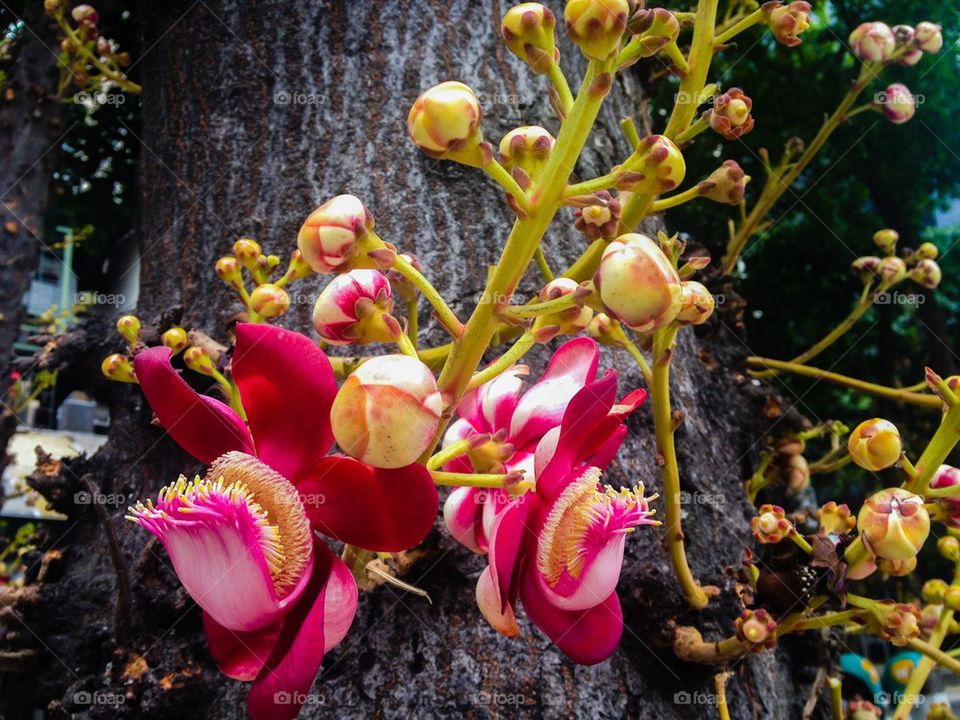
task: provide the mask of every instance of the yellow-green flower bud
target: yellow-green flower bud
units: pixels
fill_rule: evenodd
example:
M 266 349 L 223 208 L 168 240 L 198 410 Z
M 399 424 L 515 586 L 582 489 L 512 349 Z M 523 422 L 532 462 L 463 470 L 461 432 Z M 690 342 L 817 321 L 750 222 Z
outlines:
M 287 282 L 292 282 L 309 276 L 315 272 L 304 259 L 302 251 L 298 249 L 292 252 L 291 256 L 291 260 L 285 277 Z
M 883 558 L 878 558 L 877 563 L 877 568 L 883 573 L 892 577 L 902 577 L 908 575 L 914 571 L 917 565 L 917 560 L 915 556 L 906 560 L 890 560 Z
M 129 358 L 121 354 L 112 354 L 103 360 L 101 367 L 102 372 L 104 376 L 111 380 L 119 382 L 138 383 L 133 366 Z
M 677 146 L 667 136 L 657 135 L 649 135 L 642 140 L 640 145 L 624 163 L 613 168 L 615 179 L 615 186 L 618 190 L 644 194 L 659 195 L 675 188 L 683 181 L 686 171 L 683 155 Z
M 899 647 L 907 645 L 908 641 L 919 636 L 920 630 L 921 613 L 919 608 L 912 604 L 895 603 L 891 601 L 877 601 L 874 606 L 871 624 L 875 632 L 890 643 Z
M 449 81 L 432 87 L 420 95 L 411 108 L 407 122 L 408 132 L 413 142 L 427 154 L 438 159 L 445 159 L 476 167 L 484 167 L 488 156 L 482 151 L 483 139 L 480 123 L 482 116 L 482 108 L 473 90 L 461 82 Z
M 676 317 L 676 322 L 682 325 L 700 325 L 707 321 L 714 311 L 715 307 L 715 301 L 713 296 L 705 286 L 695 281 L 684 281 L 681 285 L 681 307 Z
M 733 205 L 737 205 L 743 200 L 746 185 L 751 179 L 742 169 L 740 165 L 734 160 L 727 160 L 703 181 L 698 184 L 697 189 L 700 195 L 716 202 Z
M 770 649 L 775 647 L 777 635 L 777 623 L 764 609 L 753 610 L 745 609 L 735 621 L 735 634 L 739 640 L 753 644 L 751 650 L 758 652 L 763 649 Z
M 570 308 L 538 317 L 534 323 L 533 330 L 539 342 L 545 342 L 561 334 L 577 334 L 588 326 L 593 317 L 594 312 L 591 308 L 577 305 Z M 574 294 L 578 297 L 589 296 L 589 290 L 585 291 L 576 281 L 569 278 L 559 277 L 548 283 L 540 292 L 539 299 L 543 302 Z
M 239 262 L 249 271 L 254 271 L 258 269 L 258 265 L 262 252 L 260 245 L 252 239 L 246 238 L 241 238 L 236 241 L 233 246 L 233 252 Z
M 130 346 L 136 345 L 140 339 L 141 322 L 136 316 L 130 315 L 125 315 L 118 319 L 116 325 L 117 331 Z
M 940 579 L 931 579 L 924 584 L 922 590 L 922 596 L 925 602 L 930 603 L 939 604 L 943 602 L 948 586 L 944 580 Z
M 921 259 L 917 263 L 910 272 L 910 276 L 913 281 L 928 289 L 935 289 L 940 284 L 942 277 L 942 272 L 940 266 L 935 260 L 929 259 Z
M 164 332 L 161 336 L 161 343 L 172 350 L 174 356 L 185 350 L 188 344 L 188 336 L 185 330 L 179 327 L 173 327 Z
M 605 60 L 619 49 L 620 41 L 625 31 L 630 9 L 628 0 L 567 0 L 564 13 L 567 35 L 589 59 Z
M 899 233 L 895 230 L 888 228 L 877 230 L 873 236 L 873 240 L 877 247 L 886 255 L 892 255 L 895 251 L 896 245 L 899 239 Z
M 290 307 L 290 298 L 288 294 L 283 288 L 271 283 L 264 283 L 255 288 L 251 294 L 251 308 L 264 318 L 275 318 L 284 314 Z
M 524 126 L 511 131 L 504 136 L 499 145 L 500 162 L 510 171 L 518 168 L 524 172 L 528 179 L 536 178 L 546 164 L 555 143 L 553 136 L 544 128 L 537 126 Z
M 224 256 L 218 260 L 215 267 L 218 277 L 229 286 L 234 289 L 241 289 L 243 282 L 242 277 L 241 266 L 237 259 L 232 256 Z
M 939 254 L 939 250 L 935 244 L 931 242 L 923 242 L 915 253 L 915 257 L 920 260 L 927 259 L 936 260 Z
M 848 438 L 848 450 L 855 463 L 866 470 L 877 471 L 890 467 L 899 460 L 902 452 L 902 444 L 899 432 L 894 424 L 884 419 L 875 418 L 863 422 L 855 428 Z
M 952 536 L 947 535 L 938 539 L 937 544 L 938 551 L 946 560 L 953 562 L 960 560 L 960 540 Z
M 889 256 L 882 259 L 879 268 L 879 275 L 889 286 L 900 282 L 906 278 L 908 273 L 905 261 L 899 257 L 893 256 Z
M 880 558 L 891 560 L 906 560 L 915 556 L 923 545 L 930 531 L 930 520 L 922 498 L 901 488 L 888 488 L 877 493 L 866 500 L 858 516 L 858 526 L 868 548 Z
M 556 17 L 550 9 L 539 3 L 522 3 L 509 9 L 504 15 L 501 25 L 501 34 L 509 49 L 522 60 L 535 72 L 541 74 L 547 73 L 551 65 L 559 60 L 559 52 L 555 46 L 555 35 Z
M 184 360 L 186 365 L 192 370 L 203 375 L 212 376 L 216 370 L 213 362 L 210 356 L 204 348 L 199 346 L 191 346 L 184 353 Z
M 954 585 L 948 586 L 943 595 L 943 603 L 952 610 L 956 611 L 960 610 L 960 586 Z

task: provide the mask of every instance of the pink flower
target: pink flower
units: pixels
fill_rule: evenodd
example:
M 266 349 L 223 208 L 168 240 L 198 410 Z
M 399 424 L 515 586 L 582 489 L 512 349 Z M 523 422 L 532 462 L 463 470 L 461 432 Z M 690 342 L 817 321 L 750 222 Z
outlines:
M 947 465 L 941 465 L 934 475 L 930 483 L 930 488 L 945 488 L 954 486 L 960 484 L 960 469 Z M 947 511 L 947 516 L 944 522 L 948 527 L 956 528 L 960 528 L 960 496 L 945 498 L 944 506 Z
M 134 363 L 142 388 L 159 421 L 174 440 L 201 462 L 213 464 L 205 478 L 187 482 L 185 478 L 161 491 L 156 505 L 137 505 L 130 518 L 160 538 L 184 586 L 202 609 L 208 645 L 222 672 L 235 679 L 254 682 L 247 701 L 253 718 L 291 718 L 300 710 L 297 702 L 275 704 L 276 695 L 305 698 L 326 652 L 342 640 L 356 612 L 357 588 L 349 571 L 315 532 L 370 550 L 397 551 L 418 544 L 432 527 L 438 504 L 435 486 L 426 469 L 418 464 L 394 470 L 376 469 L 352 458 L 326 454 L 333 443 L 329 415 L 336 389 L 333 371 L 325 355 L 313 342 L 298 333 L 270 326 L 239 324 L 232 366 L 248 423 L 221 401 L 196 394 L 170 365 L 171 349 L 160 346 L 138 353 Z
M 878 94 L 886 117 L 895 124 L 902 124 L 908 122 L 916 112 L 916 101 L 908 87 L 900 83 L 892 83 L 882 94 Z
M 394 342 L 403 331 L 399 323 L 391 314 L 393 307 L 393 298 L 390 284 L 386 277 L 378 271 L 369 269 L 356 269 L 335 277 L 321 293 L 316 302 L 313 313 L 313 323 L 321 338 L 333 345 L 348 345 L 353 343 Z
M 615 590 L 622 567 L 626 536 L 635 526 L 655 524 L 642 485 L 627 491 L 600 486 L 600 469 L 612 459 L 626 434 L 621 420 L 638 404 L 634 400 L 615 406 L 617 379 L 613 370 L 582 388 L 568 404 L 560 426 L 545 437 L 536 451 L 537 490 L 523 495 L 499 510 L 489 534 L 489 564 L 478 580 L 477 597 L 480 608 L 495 630 L 512 637 L 518 633 L 514 608 L 519 597 L 529 617 L 572 661 L 591 665 L 610 657 L 619 643 L 623 627 L 622 612 Z
M 533 478 L 537 445 L 547 432 L 559 425 L 569 402 L 596 375 L 599 353 L 596 342 L 588 338 L 576 338 L 562 345 L 554 354 L 540 381 L 522 394 L 523 378 L 528 372 L 527 366 L 515 366 L 498 377 L 464 396 L 457 409 L 459 418 L 449 427 L 444 439 L 444 447 L 463 439 L 485 436 L 489 438 L 469 453 L 446 464 L 444 470 L 463 473 L 524 471 L 529 479 Z M 510 499 L 508 491 L 461 487 L 452 491 L 444 506 L 445 523 L 453 537 L 470 549 L 482 553 L 487 551 L 489 533 L 496 515 Z M 636 406 L 644 399 L 645 392 L 630 395 Z
M 883 22 L 866 22 L 856 27 L 849 37 L 848 41 L 854 55 L 862 60 L 875 62 L 888 60 L 896 48 L 896 39 L 890 27 Z

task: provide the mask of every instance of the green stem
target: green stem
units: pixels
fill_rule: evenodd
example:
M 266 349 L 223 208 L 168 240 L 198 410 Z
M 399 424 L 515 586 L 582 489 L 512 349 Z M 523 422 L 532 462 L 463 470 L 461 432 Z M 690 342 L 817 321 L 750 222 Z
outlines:
M 925 655 L 939 665 L 948 669 L 956 674 L 960 674 L 960 662 L 956 659 L 930 643 L 926 642 L 919 638 L 913 638 L 908 641 L 908 645 L 913 649 Z
M 763 11 L 758 9 L 742 18 L 729 28 L 717 35 L 715 40 L 716 44 L 725 44 L 744 31 L 763 21 L 764 17 Z
M 433 307 L 441 323 L 455 338 L 460 336 L 463 332 L 464 326 L 443 299 L 439 293 L 422 274 L 401 256 L 397 256 L 393 268 L 418 288 L 423 295 Z
M 801 535 L 797 532 L 792 532 L 790 535 L 790 539 L 799 547 L 809 555 L 813 555 L 813 549 L 809 542 Z
M 574 197 L 579 195 L 583 195 L 609 189 L 613 187 L 617 176 L 613 172 L 602 176 L 574 184 L 568 185 L 564 193 L 564 198 Z
M 406 302 L 407 320 L 407 334 L 414 347 L 417 347 L 418 341 L 418 326 L 419 322 L 418 303 L 415 296 Z
M 913 392 L 903 389 L 890 387 L 869 382 L 793 362 L 781 361 L 752 356 L 747 358 L 747 364 L 760 367 L 765 367 L 773 371 L 786 372 L 813 378 L 856 390 L 874 396 L 927 408 L 939 410 L 942 406 L 942 400 L 930 394 Z
M 566 77 L 561 68 L 558 62 L 552 62 L 549 67 L 547 75 L 556 90 L 559 97 L 564 116 L 565 118 L 569 113 L 574 103 L 574 99 Z
M 929 484 L 937 470 L 946 460 L 948 456 L 960 439 L 960 405 L 954 405 L 942 417 L 940 425 L 919 459 L 915 464 L 915 475 L 912 481 L 906 484 L 906 489 L 912 492 L 923 495 L 928 490 Z
M 667 198 L 655 201 L 650 206 L 649 213 L 653 214 L 661 212 L 688 202 L 701 196 L 700 191 L 698 186 L 694 186 L 684 191 L 676 194 Z
M 416 347 L 410 338 L 406 333 L 401 333 L 397 338 L 396 343 L 403 354 L 414 358 L 419 359 L 419 355 Z
M 580 303 L 573 293 L 546 301 L 524 305 L 509 306 L 502 311 L 501 314 L 513 318 L 520 319 L 535 318 L 544 315 L 562 311 L 578 305 Z
M 504 488 L 512 478 L 510 474 L 453 473 L 434 470 L 429 473 L 437 486 L 492 488 Z
M 354 577 L 362 588 L 369 588 L 370 584 L 366 571 L 366 567 L 369 562 L 375 558 L 375 552 L 364 549 L 346 543 L 342 552 L 341 558 L 350 570 Z
M 828 613 L 818 616 L 804 619 L 794 625 L 793 632 L 800 632 L 808 630 L 847 624 L 857 620 L 861 616 L 862 611 L 858 609 L 847 610 Z
M 925 655 L 913 670 L 894 714 L 893 720 L 908 720 L 913 705 L 936 664 L 929 654 L 925 653 Z M 931 632 L 926 645 L 930 648 L 939 650 L 947 634 L 953 619 L 954 613 L 949 607 L 945 606 L 941 610 L 939 619 L 935 629 Z M 958 579 L 955 570 L 954 583 Z
M 529 198 L 513 176 L 494 158 L 483 167 L 484 172 L 492 179 L 500 185 L 507 193 L 513 197 L 516 202 L 518 207 L 525 213 L 529 213 L 531 208 Z
M 469 381 L 468 389 L 474 389 L 495 378 L 514 365 L 536 344 L 535 335 L 528 331 L 523 333 L 514 345 L 492 363 L 480 371 L 475 373 Z
M 555 276 L 544 253 L 543 249 L 539 244 L 535 252 L 534 258 L 540 272 L 545 282 L 548 283 L 555 279 Z
M 681 144 L 689 141 L 709 128 L 709 121 L 705 119 L 701 116 L 686 130 L 678 135 L 675 139 L 676 144 Z
M 689 66 L 685 58 L 677 45 L 676 40 L 674 40 L 664 48 L 664 51 L 672 62 L 682 73 L 686 74 L 689 70 Z
M 833 720 L 843 720 L 844 718 L 842 688 L 842 679 L 835 677 L 829 677 L 828 682 L 830 693 L 830 705 L 833 716 Z
M 641 139 L 637 130 L 635 122 L 632 117 L 625 117 L 620 120 L 619 124 L 626 138 L 630 144 L 632 149 L 634 150 L 640 145 Z
M 714 676 L 714 682 L 716 693 L 716 702 L 719 720 L 730 720 L 730 715 L 726 695 L 726 687 L 727 681 L 732 674 L 731 672 L 722 672 Z
M 439 451 L 435 454 L 427 461 L 426 466 L 429 470 L 437 470 L 447 463 L 468 453 L 474 446 L 474 438 L 469 438 L 455 442 Z

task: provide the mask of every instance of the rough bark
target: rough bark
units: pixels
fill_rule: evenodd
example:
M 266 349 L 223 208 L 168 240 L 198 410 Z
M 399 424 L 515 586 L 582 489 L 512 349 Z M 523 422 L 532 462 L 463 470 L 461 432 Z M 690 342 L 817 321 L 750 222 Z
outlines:
M 462 78 L 485 98 L 484 132 L 494 141 L 517 124 L 556 126 L 548 114 L 544 83 L 506 52 L 495 29 L 505 6 L 493 1 L 349 3 L 312 1 L 292 4 L 279 2 L 144 3 L 143 104 L 141 317 L 155 323 L 182 304 L 185 322 L 216 335 L 236 310 L 214 279 L 211 265 L 237 235 L 254 236 L 271 252 L 288 252 L 305 213 L 334 193 L 349 191 L 368 201 L 384 238 L 416 253 L 441 291 L 465 314 L 505 236 L 511 218 L 498 192 L 475 171 L 426 159 L 405 139 L 404 116 L 419 91 L 440 80 Z M 387 587 L 362 596 L 353 630 L 326 661 L 303 717 L 479 717 L 714 718 L 717 710 L 694 693 L 712 693 L 712 670 L 679 663 L 669 649 L 672 622 L 695 622 L 709 638 L 726 636 L 739 609 L 729 568 L 738 567 L 749 535 L 741 482 L 772 423 L 767 396 L 737 371 L 747 350 L 737 336 L 736 304 L 728 294 L 727 311 L 699 339 L 686 332 L 675 362 L 675 399 L 686 418 L 678 434 L 684 489 L 691 494 L 685 527 L 694 570 L 702 580 L 722 587 L 722 596 L 703 614 L 687 613 L 656 530 L 637 532 L 630 540 L 619 591 L 627 624 L 621 649 L 608 661 L 589 668 L 573 665 L 524 619 L 520 638 L 510 641 L 491 631 L 475 606 L 472 587 L 484 563 L 436 529 L 406 579 L 431 593 L 432 603 Z M 16 633 L 9 647 L 40 649 L 36 671 L 7 679 L 3 703 L 12 718 L 49 702 L 61 717 L 244 717 L 245 686 L 218 675 L 203 644 L 199 612 L 181 588 L 162 550 L 110 506 L 110 518 L 133 589 L 128 621 L 117 612 L 117 573 L 95 513 L 72 502 L 83 477 L 94 480 L 102 491 L 132 498 L 150 495 L 194 464 L 155 428 L 136 387 L 100 386 L 114 413 L 110 442 L 94 459 L 48 466 L 33 481 L 72 515 L 65 535 L 53 528 L 47 540 L 64 554 L 39 585 L 39 597 L 3 621 Z M 729 690 L 732 718 L 798 718 L 815 672 L 816 650 L 788 638 L 776 651 L 736 662 Z M 628 153 L 616 120 L 640 110 L 639 84 L 629 76 L 617 82 L 579 175 L 589 177 Z M 649 409 L 630 420 L 631 436 L 608 476 L 612 483 L 643 481 L 651 493 L 660 489 Z M 45 363 L 72 362 L 72 372 L 93 374 L 110 341 L 105 318 L 51 348 Z M 544 243 L 557 267 L 573 259 L 584 246 L 565 215 L 555 223 Z M 303 287 L 288 322 L 303 329 L 321 280 Z M 620 369 L 622 389 L 642 384 L 625 355 L 604 354 L 604 364 Z M 83 692 L 125 698 L 119 706 L 76 701 Z M 582 70 L 574 49 L 563 44 L 564 61 L 572 76 Z M 313 96 L 314 104 L 277 103 L 279 94 Z M 542 351 L 531 362 L 542 369 Z

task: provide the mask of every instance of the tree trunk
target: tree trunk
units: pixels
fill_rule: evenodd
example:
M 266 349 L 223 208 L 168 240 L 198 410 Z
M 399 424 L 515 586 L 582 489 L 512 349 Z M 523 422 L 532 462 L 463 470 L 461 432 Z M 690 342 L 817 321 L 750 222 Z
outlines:
M 230 316 L 238 310 L 213 274 L 212 265 L 238 235 L 254 236 L 270 253 L 288 254 L 303 217 L 320 202 L 341 191 L 356 194 L 372 208 L 381 236 L 419 257 L 426 273 L 464 318 L 502 245 L 512 218 L 498 191 L 477 171 L 425 158 L 405 137 L 405 116 L 420 90 L 454 77 L 474 87 L 485 104 L 484 132 L 493 143 L 518 124 L 542 124 L 556 132 L 542 77 L 531 75 L 501 44 L 497 27 L 505 6 L 491 1 L 353 3 L 301 2 L 143 3 L 142 233 L 140 317 L 155 322 L 176 317 L 221 339 Z M 473 585 L 485 561 L 452 542 L 439 521 L 406 580 L 428 591 L 433 604 L 385 586 L 362 596 L 354 626 L 344 642 L 328 655 L 302 717 L 481 717 L 714 718 L 712 669 L 682 664 L 670 652 L 671 622 L 696 623 L 709 639 L 728 636 L 740 607 L 729 568 L 738 568 L 750 538 L 742 487 L 764 434 L 786 416 L 770 417 L 768 398 L 738 371 L 747 347 L 727 327 L 738 327 L 737 305 L 728 294 L 724 312 L 699 339 L 686 332 L 676 359 L 675 405 L 687 418 L 678 433 L 684 489 L 690 493 L 685 527 L 694 570 L 702 582 L 722 586 L 722 596 L 701 614 L 687 612 L 656 529 L 632 534 L 619 587 L 626 622 L 622 646 L 610 660 L 589 668 L 572 664 L 522 617 L 520 638 L 508 641 L 489 628 L 475 605 Z M 19 692 L 2 695 L 11 718 L 43 705 L 77 717 L 244 717 L 246 686 L 217 674 L 203 641 L 199 611 L 182 590 L 161 547 L 128 522 L 108 494 L 145 498 L 195 465 L 156 428 L 136 387 L 103 388 L 114 412 L 110 443 L 95 458 L 48 468 L 33 481 L 72 515 L 67 536 L 48 535 L 63 556 L 48 561 L 37 600 L 17 610 L 25 628 L 3 619 L 17 634 L 9 649 L 40 648 L 36 671 L 11 677 Z M 808 641 L 787 639 L 776 651 L 735 662 L 729 688 L 732 718 L 799 718 L 815 671 Z M 578 174 L 590 178 L 630 152 L 616 125 L 620 116 L 640 113 L 640 87 L 629 73 L 615 85 Z M 607 479 L 612 483 L 643 481 L 651 493 L 660 489 L 649 409 L 642 408 L 630 422 L 631 435 Z M 44 362 L 73 361 L 73 371 L 95 374 L 110 323 L 103 319 L 51 348 Z M 563 212 L 543 242 L 556 268 L 569 264 L 586 245 Z M 99 485 L 122 562 L 111 561 L 106 535 L 95 511 L 72 502 L 83 477 Z M 285 324 L 307 329 L 313 300 L 327 278 L 315 278 L 298 292 Z M 642 382 L 626 355 L 605 353 L 603 363 L 620 369 L 621 392 Z M 577 51 L 563 41 L 563 60 L 571 79 L 583 72 Z M 130 582 L 129 607 L 118 589 L 118 576 Z M 441 341 L 437 328 L 426 328 L 422 341 Z M 534 374 L 543 368 L 544 351 L 531 358 Z M 531 275 L 525 291 L 538 288 Z

